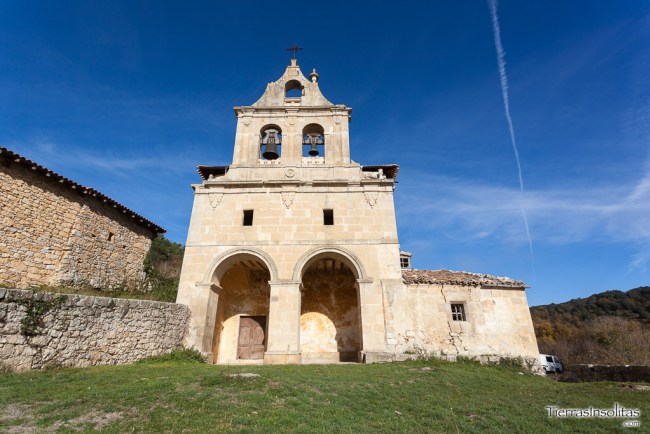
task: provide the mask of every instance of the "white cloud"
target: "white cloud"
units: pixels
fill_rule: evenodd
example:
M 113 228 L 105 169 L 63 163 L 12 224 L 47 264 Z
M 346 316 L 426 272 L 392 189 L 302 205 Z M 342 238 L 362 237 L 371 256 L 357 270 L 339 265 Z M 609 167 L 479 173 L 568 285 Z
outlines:
M 155 151 L 146 145 L 139 146 L 137 150 L 121 151 L 114 151 L 89 149 L 57 143 L 43 138 L 38 138 L 31 141 L 29 146 L 24 144 L 11 144 L 10 149 L 54 171 L 60 171 L 62 175 L 67 176 L 74 179 L 74 173 L 81 171 L 99 171 L 107 174 L 128 177 L 146 176 L 149 172 L 182 173 L 196 166 L 196 157 L 192 156 L 187 152 Z M 186 147 L 195 151 L 201 147 Z M 143 149 L 151 149 L 144 152 Z
M 630 267 L 642 271 L 650 261 L 650 175 L 650 166 L 646 166 L 646 170 L 635 184 L 580 187 L 570 186 L 540 190 L 528 190 L 523 197 L 523 204 L 528 216 L 532 237 L 536 243 L 567 244 L 595 241 L 609 243 L 626 243 L 634 245 L 638 252 L 631 260 Z M 493 237 L 496 241 L 524 243 L 528 242 L 520 211 L 520 189 L 512 188 L 440 176 L 421 174 L 412 178 L 418 180 L 417 184 L 402 183 L 396 195 L 399 218 L 402 223 L 435 230 L 453 237 L 478 240 Z

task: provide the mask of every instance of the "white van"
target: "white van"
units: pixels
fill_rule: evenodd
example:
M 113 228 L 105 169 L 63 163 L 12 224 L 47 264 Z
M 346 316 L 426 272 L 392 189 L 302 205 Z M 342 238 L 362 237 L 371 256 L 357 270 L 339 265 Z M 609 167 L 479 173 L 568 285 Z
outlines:
M 563 366 L 559 359 L 555 355 L 540 354 L 540 361 L 543 368 L 546 373 L 551 373 L 555 372 L 559 373 L 563 372 Z

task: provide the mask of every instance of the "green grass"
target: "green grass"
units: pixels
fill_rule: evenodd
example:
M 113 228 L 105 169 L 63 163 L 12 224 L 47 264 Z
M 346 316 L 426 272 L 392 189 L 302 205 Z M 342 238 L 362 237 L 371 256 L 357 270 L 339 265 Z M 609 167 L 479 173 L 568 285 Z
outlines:
M 509 432 L 534 433 L 581 432 L 585 433 L 636 432 L 647 431 L 650 392 L 626 388 L 614 383 L 590 383 L 568 384 L 519 372 L 514 368 L 433 361 L 367 365 L 259 366 L 243 367 L 213 366 L 196 362 L 194 354 L 188 353 L 153 359 L 131 365 L 57 370 L 0 375 L 0 431 L 49 431 L 99 430 L 107 432 L 229 432 L 452 432 Z M 548 419 L 544 406 L 610 408 L 616 402 L 626 407 L 642 409 L 641 428 L 622 428 L 620 419 Z M 261 375 L 254 378 L 229 378 L 227 374 L 250 372 Z
M 88 287 L 74 287 L 46 285 L 42 285 L 26 288 L 31 291 L 61 294 L 72 294 L 101 297 L 132 299 L 155 301 L 174 302 L 176 298 L 176 287 L 170 288 L 169 286 L 161 287 L 155 287 L 151 292 L 145 292 L 137 290 L 114 289 L 110 290 L 104 290 Z

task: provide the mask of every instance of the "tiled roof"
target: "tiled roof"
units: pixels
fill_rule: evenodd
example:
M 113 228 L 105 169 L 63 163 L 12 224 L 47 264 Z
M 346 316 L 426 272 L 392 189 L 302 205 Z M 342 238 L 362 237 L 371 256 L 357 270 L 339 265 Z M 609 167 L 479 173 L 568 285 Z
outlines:
M 73 181 L 34 162 L 4 147 L 0 147 L 0 158 L 4 159 L 14 164 L 19 164 L 35 172 L 40 174 L 51 182 L 56 182 L 84 196 L 92 197 L 99 202 L 104 203 L 123 213 L 127 217 L 131 218 L 135 223 L 148 229 L 156 233 L 165 233 L 166 230 L 154 223 L 100 192 L 89 187 L 84 186 Z
M 445 270 L 403 270 L 402 273 L 404 283 L 409 284 L 445 284 L 465 286 L 493 286 L 519 288 L 523 288 L 527 287 L 524 282 L 505 277 L 501 277 L 483 274 Z
M 229 166 L 208 166 L 198 165 L 197 170 L 203 180 L 207 180 L 211 177 L 218 177 L 223 176 L 229 171 Z

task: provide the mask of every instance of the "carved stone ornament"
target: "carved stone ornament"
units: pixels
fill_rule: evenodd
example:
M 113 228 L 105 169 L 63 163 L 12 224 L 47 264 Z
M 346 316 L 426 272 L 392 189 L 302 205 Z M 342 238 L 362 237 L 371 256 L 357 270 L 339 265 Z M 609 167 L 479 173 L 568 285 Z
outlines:
M 364 195 L 367 202 L 371 208 L 374 208 L 379 198 L 379 193 L 377 192 L 364 192 Z
M 218 207 L 221 202 L 223 197 L 223 193 L 209 193 L 208 196 L 209 202 L 212 208 L 215 209 Z
M 251 122 L 251 118 L 250 116 L 247 116 L 243 117 L 242 121 L 245 126 L 249 126 Z
M 291 207 L 294 201 L 295 197 L 295 192 L 281 192 L 281 195 L 284 206 L 288 209 Z
M 288 178 L 292 178 L 295 176 L 296 172 L 297 171 L 293 168 L 288 168 L 286 169 L 285 170 L 285 176 Z

